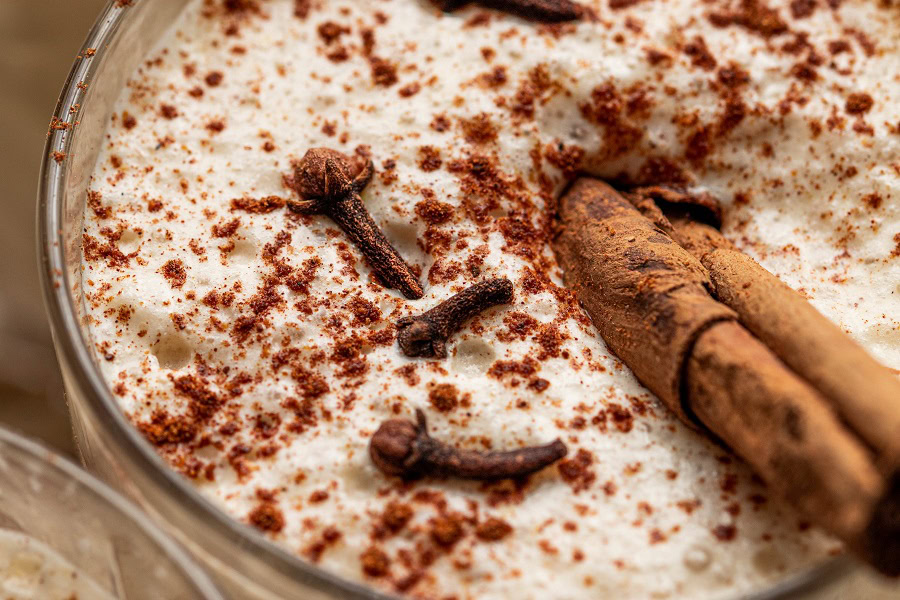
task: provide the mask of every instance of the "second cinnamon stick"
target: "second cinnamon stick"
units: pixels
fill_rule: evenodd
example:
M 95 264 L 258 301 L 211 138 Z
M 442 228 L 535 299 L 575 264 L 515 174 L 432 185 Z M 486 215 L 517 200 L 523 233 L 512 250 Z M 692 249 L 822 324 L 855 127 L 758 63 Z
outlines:
M 841 416 L 878 457 L 880 466 L 886 474 L 900 469 L 900 379 L 872 358 L 864 349 L 818 311 L 802 296 L 733 245 L 715 227 L 677 214 L 670 217 L 676 240 L 698 258 L 709 272 L 717 299 L 737 311 L 741 323 L 760 339 L 791 368 L 808 381 L 828 399 Z

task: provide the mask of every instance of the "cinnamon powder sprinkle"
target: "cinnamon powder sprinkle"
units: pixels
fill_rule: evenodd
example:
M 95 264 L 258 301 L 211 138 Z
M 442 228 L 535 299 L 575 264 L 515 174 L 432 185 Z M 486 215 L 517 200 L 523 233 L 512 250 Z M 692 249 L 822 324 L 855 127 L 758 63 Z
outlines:
M 181 260 L 173 259 L 168 261 L 161 267 L 160 272 L 169 282 L 172 288 L 182 288 L 185 282 L 186 282 L 187 276 L 186 270 Z
M 272 502 L 263 502 L 256 507 L 248 516 L 248 521 L 255 527 L 260 530 L 272 533 L 278 533 L 284 528 L 285 522 L 282 511 Z

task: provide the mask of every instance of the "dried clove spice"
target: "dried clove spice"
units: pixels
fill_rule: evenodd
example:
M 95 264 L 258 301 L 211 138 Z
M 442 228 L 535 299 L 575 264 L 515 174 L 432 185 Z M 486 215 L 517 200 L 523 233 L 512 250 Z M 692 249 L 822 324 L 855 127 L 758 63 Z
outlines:
M 545 22 L 561 22 L 581 19 L 584 14 L 584 8 L 571 0 L 474 0 L 477 3 L 485 7 L 509 13 L 522 18 Z M 440 9 L 446 12 L 452 11 L 472 2 L 473 0 L 432 0 Z
M 384 422 L 370 440 L 370 456 L 376 466 L 386 474 L 406 478 L 428 475 L 445 475 L 468 479 L 489 480 L 520 477 L 537 471 L 563 458 L 568 453 L 565 444 L 559 439 L 545 445 L 525 447 L 517 450 L 501 452 L 483 452 L 471 450 L 462 450 L 430 437 L 427 432 L 426 416 L 422 410 L 416 409 L 416 424 L 406 419 L 391 419 Z
M 363 204 L 360 194 L 372 178 L 374 170 L 371 160 L 365 161 L 328 148 L 312 148 L 295 165 L 291 183 L 303 201 L 288 200 L 287 205 L 290 210 L 303 214 L 325 214 L 341 227 L 367 259 L 371 266 L 388 287 L 398 288 L 408 300 L 422 298 L 423 291 L 416 275 L 390 243 L 375 223 Z
M 421 315 L 401 318 L 397 323 L 399 346 L 405 355 L 411 357 L 432 357 L 443 358 L 447 357 L 446 342 L 452 333 L 458 330 L 465 321 L 480 312 L 492 306 L 511 302 L 513 295 L 513 285 L 507 278 L 497 278 L 478 283 L 453 296 Z

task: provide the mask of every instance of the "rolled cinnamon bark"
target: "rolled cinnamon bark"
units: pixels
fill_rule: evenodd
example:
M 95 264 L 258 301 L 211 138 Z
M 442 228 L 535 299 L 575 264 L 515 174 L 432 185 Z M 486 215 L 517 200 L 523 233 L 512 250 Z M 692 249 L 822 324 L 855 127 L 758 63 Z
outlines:
M 869 562 L 887 572 L 895 571 L 900 565 L 900 553 L 890 549 L 890 537 L 878 538 L 887 533 L 886 508 L 900 496 L 887 494 L 884 481 L 863 445 L 842 425 L 819 394 L 790 370 L 764 345 L 736 322 L 724 322 L 710 327 L 696 342 L 686 367 L 687 396 L 695 416 L 753 467 L 756 473 L 791 506 L 844 541 Z M 894 525 L 894 545 L 900 538 L 900 530 Z
M 900 469 L 900 380 L 871 356 L 839 328 L 821 314 L 803 297 L 734 246 L 714 227 L 683 216 L 671 216 L 675 239 L 698 258 L 709 271 L 716 297 L 738 313 L 740 322 L 762 341 L 792 369 L 825 396 L 842 418 L 873 451 L 883 472 L 892 473 Z
M 576 181 L 570 191 L 561 199 L 560 214 L 562 228 L 554 243 L 554 249 L 564 270 L 566 284 L 575 291 L 609 346 L 632 369 L 639 380 L 687 423 L 695 424 L 682 402 L 682 375 L 692 347 L 700 333 L 717 321 L 737 319 L 734 312 L 711 297 L 708 292 L 711 282 L 699 261 L 648 220 L 614 190 L 599 180 L 583 178 Z
M 673 241 L 658 224 L 643 215 L 613 189 L 598 180 L 579 179 L 560 201 L 559 227 L 553 243 L 567 285 L 573 288 L 610 348 L 633 370 L 638 379 L 687 422 L 701 424 L 742 456 L 771 487 L 815 523 L 832 532 L 886 573 L 900 571 L 900 553 L 897 548 L 900 526 L 895 522 L 900 486 L 887 486 L 864 445 L 843 425 L 817 391 L 789 369 L 768 348 L 736 322 L 735 313 L 709 296 L 711 283 L 700 261 Z

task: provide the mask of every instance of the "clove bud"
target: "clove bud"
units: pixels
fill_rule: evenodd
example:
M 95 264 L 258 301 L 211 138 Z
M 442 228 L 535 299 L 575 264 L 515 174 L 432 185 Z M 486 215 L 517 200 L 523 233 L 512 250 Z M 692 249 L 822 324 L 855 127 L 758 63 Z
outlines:
M 367 259 L 371 267 L 389 287 L 398 288 L 408 300 L 422 298 L 423 291 L 417 277 L 375 223 L 363 204 L 360 195 L 373 176 L 374 169 L 371 161 L 349 156 L 329 148 L 314 148 L 309 150 L 295 166 L 292 181 L 293 186 L 303 201 L 290 200 L 286 204 L 291 211 L 304 214 L 324 214 L 330 217 L 351 239 Z
M 564 457 L 568 451 L 565 444 L 559 439 L 545 445 L 526 447 L 512 451 L 496 452 L 483 452 L 471 450 L 462 450 L 430 437 L 427 432 L 426 416 L 422 410 L 416 409 L 417 423 L 404 419 L 390 419 L 381 425 L 370 441 L 370 456 L 376 466 L 387 475 L 409 478 L 426 475 L 446 475 L 468 479 L 489 480 L 520 477 L 538 471 Z
M 459 329 L 466 320 L 492 306 L 511 302 L 513 297 L 513 285 L 507 278 L 498 278 L 481 282 L 466 289 L 419 316 L 404 317 L 398 321 L 398 344 L 405 355 L 411 357 L 432 357 L 443 358 L 447 357 L 446 342 L 450 335 Z

